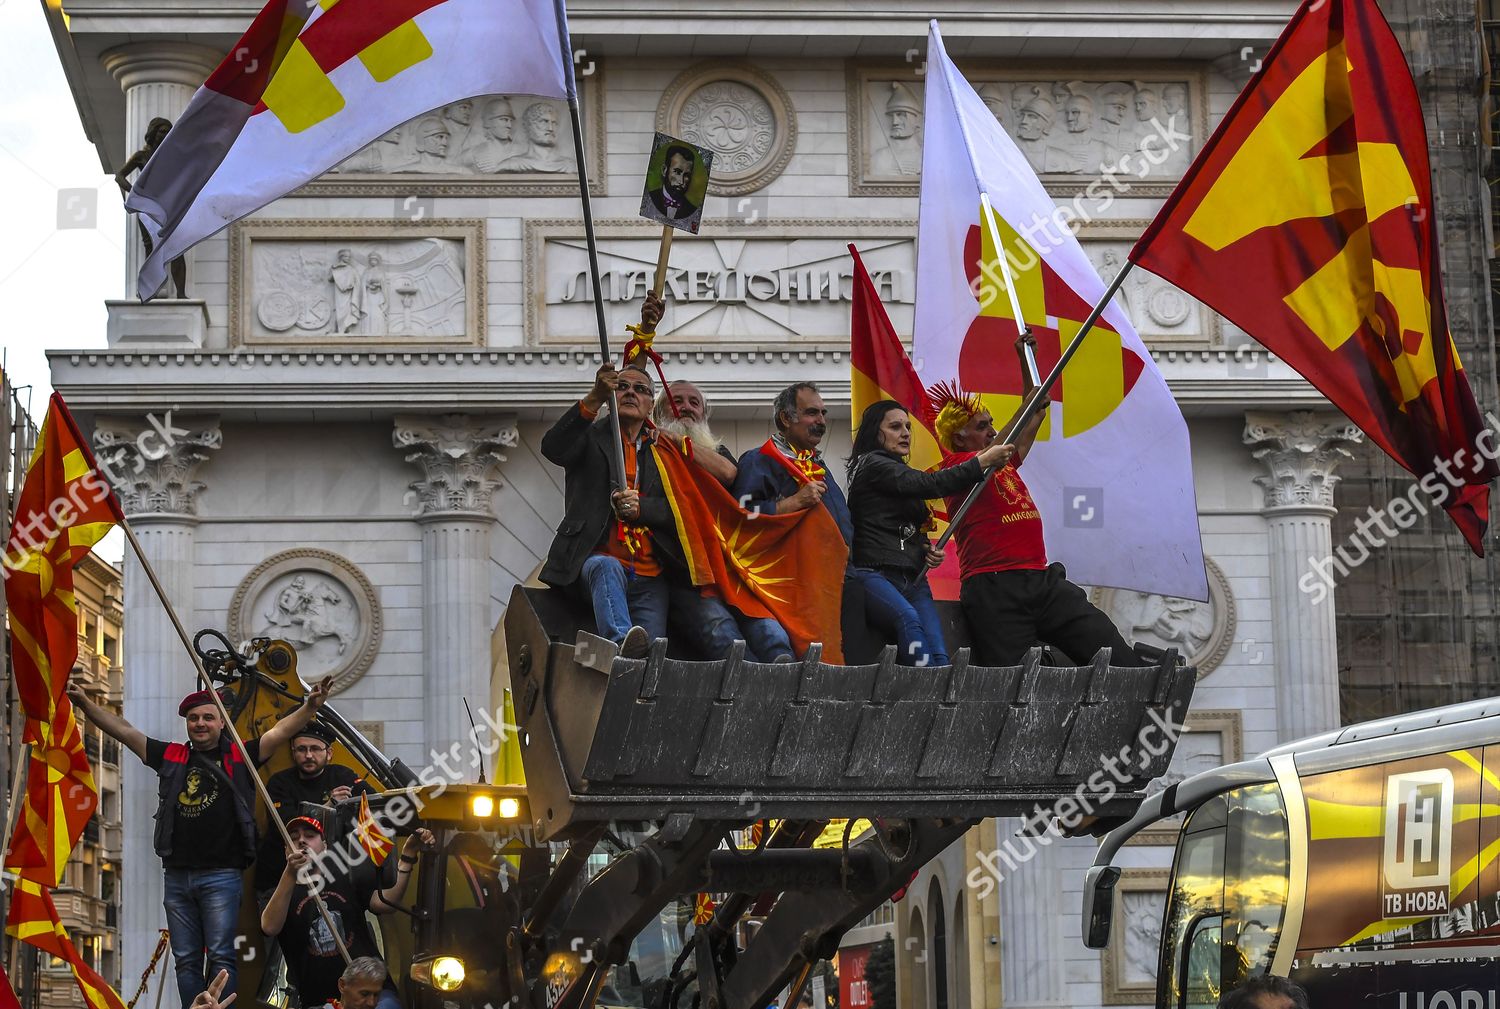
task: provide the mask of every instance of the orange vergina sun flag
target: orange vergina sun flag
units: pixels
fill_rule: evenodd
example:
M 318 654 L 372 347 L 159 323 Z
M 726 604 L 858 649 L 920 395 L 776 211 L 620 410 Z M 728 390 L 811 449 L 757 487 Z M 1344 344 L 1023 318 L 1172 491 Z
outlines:
M 1421 487 L 1448 511 L 1473 550 L 1482 555 L 1490 482 L 1500 471 L 1481 442 L 1485 429 L 1449 332 L 1443 296 L 1426 133 L 1418 93 L 1397 40 L 1374 0 L 1305 0 L 1268 56 L 1131 255 L 1132 260 L 1197 297 L 1240 326 L 1307 378 L 1389 455 L 1421 479 Z
M 91 968 L 75 948 L 62 925 L 48 888 L 30 880 L 22 879 L 16 882 L 11 892 L 11 905 L 6 926 L 7 934 L 69 964 L 89 1009 L 125 1009 L 121 998 L 101 976 Z
M 71 703 L 63 691 L 77 655 L 77 606 L 73 590 L 73 569 L 121 516 L 114 497 L 59 395 L 53 395 L 25 478 L 2 562 L 16 687 L 25 718 L 24 739 L 31 747 L 23 812 L 19 817 L 5 866 L 44 886 L 59 886 L 68 856 L 97 805 L 97 793 Z
M 716 908 L 716 904 L 711 895 L 704 893 L 700 893 L 695 896 L 693 919 L 693 925 L 702 927 L 710 924 L 713 920 Z
M 367 795 L 362 794 L 355 830 L 357 841 L 376 867 L 382 866 L 393 849 L 395 843 L 382 829 L 370 810 Z
M 675 445 L 662 437 L 652 450 L 673 513 L 694 586 L 715 588 L 722 599 L 748 617 L 777 619 L 800 654 L 813 642 L 822 642 L 824 662 L 842 663 L 840 620 L 843 576 L 848 550 L 838 526 L 825 507 L 815 507 L 784 515 L 748 514 L 719 482 Z

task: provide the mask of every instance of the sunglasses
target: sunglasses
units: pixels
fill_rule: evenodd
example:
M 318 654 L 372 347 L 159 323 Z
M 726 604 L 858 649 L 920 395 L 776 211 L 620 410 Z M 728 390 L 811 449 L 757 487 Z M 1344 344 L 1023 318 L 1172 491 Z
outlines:
M 618 392 L 632 391 L 639 395 L 646 396 L 652 395 L 652 387 L 648 385 L 637 383 L 627 383 L 622 381 L 616 387 Z

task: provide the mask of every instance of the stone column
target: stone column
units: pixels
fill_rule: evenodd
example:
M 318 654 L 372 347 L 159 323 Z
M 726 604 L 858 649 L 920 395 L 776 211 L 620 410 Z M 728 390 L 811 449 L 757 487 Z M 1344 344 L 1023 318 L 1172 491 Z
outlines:
M 1019 858 L 1013 870 L 1002 861 L 996 862 L 1005 874 L 997 889 L 1000 915 L 1000 976 L 1003 1006 L 1007 1009 L 1025 1009 L 1029 1007 L 1059 1007 L 1067 1004 L 1064 951 L 1058 914 L 1057 892 L 1062 872 L 1058 856 L 1059 837 L 1032 838 L 1014 836 L 1023 822 L 1015 817 L 994 819 L 996 850 L 1009 850 Z
M 406 461 L 421 466 L 424 476 L 410 485 L 420 508 L 416 517 L 423 531 L 423 602 L 424 748 L 442 750 L 470 734 L 462 699 L 477 710 L 490 704 L 490 638 L 495 618 L 491 600 L 491 534 L 495 521 L 491 496 L 498 485 L 497 466 L 507 458 L 498 449 L 519 444 L 514 419 L 457 415 L 395 417 L 394 446 L 405 450 Z
M 1265 492 L 1263 513 L 1267 520 L 1279 740 L 1285 742 L 1333 729 L 1340 725 L 1340 710 L 1334 597 L 1331 591 L 1318 592 L 1313 586 L 1325 584 L 1317 571 L 1328 571 L 1333 549 L 1331 529 L 1337 464 L 1352 455 L 1347 448 L 1364 437 L 1358 427 L 1341 415 L 1301 411 L 1284 414 L 1247 413 L 1244 441 L 1267 471 L 1255 479 Z
M 126 97 L 125 135 L 123 148 L 126 157 L 143 147 L 146 129 L 152 118 L 165 118 L 175 123 L 196 90 L 220 63 L 223 54 L 207 47 L 185 42 L 154 40 L 150 42 L 128 43 L 105 51 L 100 58 L 103 65 L 121 87 Z M 134 216 L 129 215 L 126 248 L 126 294 L 133 297 L 136 290 L 135 279 L 145 255 Z
M 92 441 L 101 466 L 115 488 L 138 540 L 179 615 L 189 628 L 196 626 L 194 546 L 198 493 L 204 485 L 194 480 L 195 469 L 221 446 L 217 417 L 173 417 L 159 426 L 141 417 L 99 417 Z M 182 697 L 196 687 L 194 666 L 136 558 L 127 544 L 123 563 L 125 624 L 122 633 L 125 717 L 149 736 L 173 741 L 184 737 L 183 723 L 175 711 Z M 161 865 L 154 852 L 153 835 L 157 797 L 156 774 L 127 753 L 122 759 L 123 859 L 120 933 L 122 942 L 121 978 L 139 978 L 155 946 L 163 920 Z M 167 970 L 170 985 L 170 962 L 158 966 Z

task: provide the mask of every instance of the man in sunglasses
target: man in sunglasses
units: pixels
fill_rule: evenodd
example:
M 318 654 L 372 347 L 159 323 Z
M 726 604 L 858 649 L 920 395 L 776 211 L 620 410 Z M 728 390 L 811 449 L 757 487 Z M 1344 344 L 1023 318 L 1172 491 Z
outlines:
M 673 515 L 652 454 L 655 430 L 648 422 L 655 393 L 653 380 L 640 366 L 628 365 L 618 371 L 608 361 L 598 369 L 593 386 L 581 400 L 571 406 L 541 440 L 542 456 L 565 470 L 565 511 L 540 576 L 543 582 L 591 602 L 599 634 L 620 645 L 626 657 L 643 657 L 653 639 L 666 636 L 669 599 L 667 569 L 686 569 Z M 614 393 L 624 445 L 625 487 L 612 487 L 613 436 L 608 418 L 599 416 Z

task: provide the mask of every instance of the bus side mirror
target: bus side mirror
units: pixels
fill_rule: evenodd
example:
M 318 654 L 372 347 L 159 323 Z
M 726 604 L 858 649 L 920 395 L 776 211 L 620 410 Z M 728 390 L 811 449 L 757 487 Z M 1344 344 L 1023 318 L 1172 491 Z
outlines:
M 1114 892 L 1122 870 L 1112 865 L 1092 866 L 1088 871 L 1084 887 L 1083 922 L 1082 932 L 1085 945 L 1091 949 L 1105 949 L 1109 945 L 1114 905 Z

